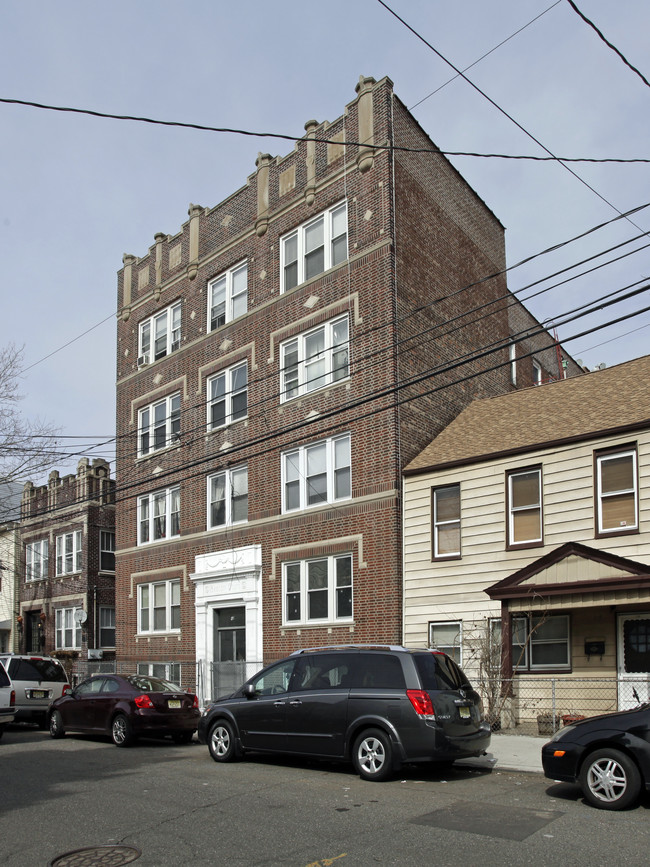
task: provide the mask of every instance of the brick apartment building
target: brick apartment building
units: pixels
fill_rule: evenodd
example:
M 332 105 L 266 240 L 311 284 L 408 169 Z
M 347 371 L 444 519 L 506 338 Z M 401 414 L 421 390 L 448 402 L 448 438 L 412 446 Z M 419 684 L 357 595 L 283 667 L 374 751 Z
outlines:
M 261 153 L 246 184 L 213 208 L 190 205 L 189 218 L 177 235 L 155 234 L 155 244 L 141 257 L 125 254 L 118 281 L 117 426 L 117 654 L 122 663 L 194 685 L 196 660 L 202 695 L 225 686 L 207 678 L 209 670 L 222 675 L 231 663 L 248 661 L 250 667 L 308 645 L 401 641 L 401 469 L 473 399 L 581 371 L 506 288 L 503 226 L 433 144 L 393 91 L 392 81 L 360 78 L 356 97 L 334 123 L 308 121 L 304 138 L 283 158 Z M 488 347 L 491 354 L 470 359 Z
M 30 482 L 25 484 L 22 497 L 20 529 L 22 548 L 17 653 L 47 653 L 65 660 L 68 670 L 82 676 L 98 664 L 92 660 L 115 660 L 115 480 L 110 478 L 110 466 L 105 460 L 81 458 L 75 475 L 60 476 L 57 470 L 50 473 L 47 485 L 35 486 Z

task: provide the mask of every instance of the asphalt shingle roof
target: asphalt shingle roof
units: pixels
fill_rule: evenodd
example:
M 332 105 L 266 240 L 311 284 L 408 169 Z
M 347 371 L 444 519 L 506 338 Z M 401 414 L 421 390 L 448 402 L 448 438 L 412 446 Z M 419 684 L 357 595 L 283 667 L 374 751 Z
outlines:
M 457 416 L 404 470 L 408 475 L 447 464 L 467 463 L 504 453 L 527 450 L 564 440 L 585 439 L 604 432 L 635 426 L 650 425 L 650 355 L 568 379 L 509 393 L 501 396 L 476 400 Z

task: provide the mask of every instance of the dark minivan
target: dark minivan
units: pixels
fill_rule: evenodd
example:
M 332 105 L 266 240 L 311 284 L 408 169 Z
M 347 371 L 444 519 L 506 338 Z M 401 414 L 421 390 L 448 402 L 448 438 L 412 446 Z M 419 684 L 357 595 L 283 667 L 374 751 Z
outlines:
M 388 779 L 405 762 L 436 762 L 449 764 L 457 759 L 482 755 L 490 744 L 490 726 L 483 718 L 481 700 L 455 662 L 442 651 L 386 646 L 355 646 L 304 649 L 263 669 L 229 697 L 219 699 L 206 708 L 199 723 L 198 737 L 217 762 L 233 761 L 249 751 L 301 755 L 350 760 L 362 778 L 377 781 Z

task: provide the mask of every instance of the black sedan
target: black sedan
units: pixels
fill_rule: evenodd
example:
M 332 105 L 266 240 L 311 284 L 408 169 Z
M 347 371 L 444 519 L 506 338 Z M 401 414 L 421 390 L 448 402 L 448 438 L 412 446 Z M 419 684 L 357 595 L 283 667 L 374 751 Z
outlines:
M 50 734 L 54 738 L 62 738 L 66 732 L 79 732 L 111 735 L 114 744 L 120 747 L 131 746 L 140 736 L 153 737 L 171 736 L 176 743 L 189 743 L 198 726 L 200 715 L 197 696 L 185 692 L 178 686 L 159 678 L 142 675 L 98 675 L 85 680 L 69 693 L 53 701 L 48 712 Z
M 596 807 L 607 810 L 624 809 L 637 801 L 642 791 L 650 789 L 650 704 L 645 704 L 635 709 L 589 718 L 561 729 L 542 749 L 542 762 L 545 776 L 557 781 L 578 783 L 587 801 Z

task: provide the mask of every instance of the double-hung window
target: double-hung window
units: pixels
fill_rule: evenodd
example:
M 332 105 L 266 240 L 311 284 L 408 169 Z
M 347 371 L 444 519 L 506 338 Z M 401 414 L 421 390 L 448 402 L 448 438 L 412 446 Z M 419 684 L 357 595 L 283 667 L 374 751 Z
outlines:
M 82 642 L 82 632 L 81 623 L 75 620 L 74 615 L 77 610 L 75 607 L 56 609 L 55 616 L 55 644 L 57 650 L 80 650 Z
M 512 617 L 512 664 L 517 671 L 526 670 L 569 669 L 571 665 L 569 615 L 534 616 Z
M 285 452 L 282 457 L 283 485 L 283 511 L 286 512 L 351 498 L 351 458 L 350 435 L 346 434 Z
M 99 647 L 104 648 L 111 648 L 115 647 L 115 607 L 103 606 L 99 608 Z
M 209 378 L 207 382 L 208 398 L 208 430 L 214 430 L 246 417 L 248 412 L 248 392 L 247 363 L 246 361 Z
M 543 539 L 542 518 L 542 468 L 532 468 L 521 471 L 511 471 L 507 475 L 508 523 L 508 547 L 523 545 L 532 545 L 541 544 Z
M 100 570 L 115 572 L 115 531 L 110 531 L 100 530 Z
M 25 550 L 26 580 L 29 581 L 47 578 L 48 574 L 48 550 L 49 548 L 47 539 L 42 539 L 27 544 Z
M 178 441 L 180 433 L 181 397 L 179 393 L 164 398 L 138 411 L 138 456 L 143 456 L 166 447 Z
M 429 623 L 429 646 L 445 652 L 449 656 L 455 660 L 458 665 L 462 665 L 462 621 L 447 621 L 445 622 L 433 622 Z
M 282 291 L 285 292 L 346 260 L 347 256 L 347 203 L 343 202 L 338 204 L 284 236 L 281 240 L 281 277 Z
M 209 330 L 213 330 L 247 312 L 247 297 L 248 267 L 246 262 L 229 270 L 208 284 L 208 316 Z
M 148 364 L 165 356 L 178 349 L 181 341 L 181 304 L 178 302 L 159 313 L 141 322 L 139 326 L 138 366 Z
M 140 545 L 180 535 L 180 487 L 177 486 L 138 497 L 138 544 Z
M 461 557 L 461 524 L 460 501 L 460 484 L 455 484 L 434 488 L 432 494 L 433 555 L 434 559 Z
M 138 633 L 162 633 L 180 630 L 180 579 L 138 585 Z
M 352 597 L 353 583 L 351 554 L 311 559 L 283 564 L 283 622 L 288 625 L 318 621 L 323 622 L 348 621 L 352 620 Z
M 208 517 L 207 522 L 210 529 L 247 521 L 248 517 L 248 470 L 246 466 L 222 471 L 209 476 L 207 481 L 208 485 Z
M 324 387 L 349 377 L 349 321 L 347 315 L 331 321 L 287 341 L 281 345 L 281 400 L 285 401 Z
M 637 454 L 635 447 L 621 451 L 596 455 L 597 529 L 599 534 L 627 532 L 638 530 L 638 499 Z
M 82 531 L 75 531 L 56 537 L 56 576 L 70 574 L 81 571 L 82 567 Z

